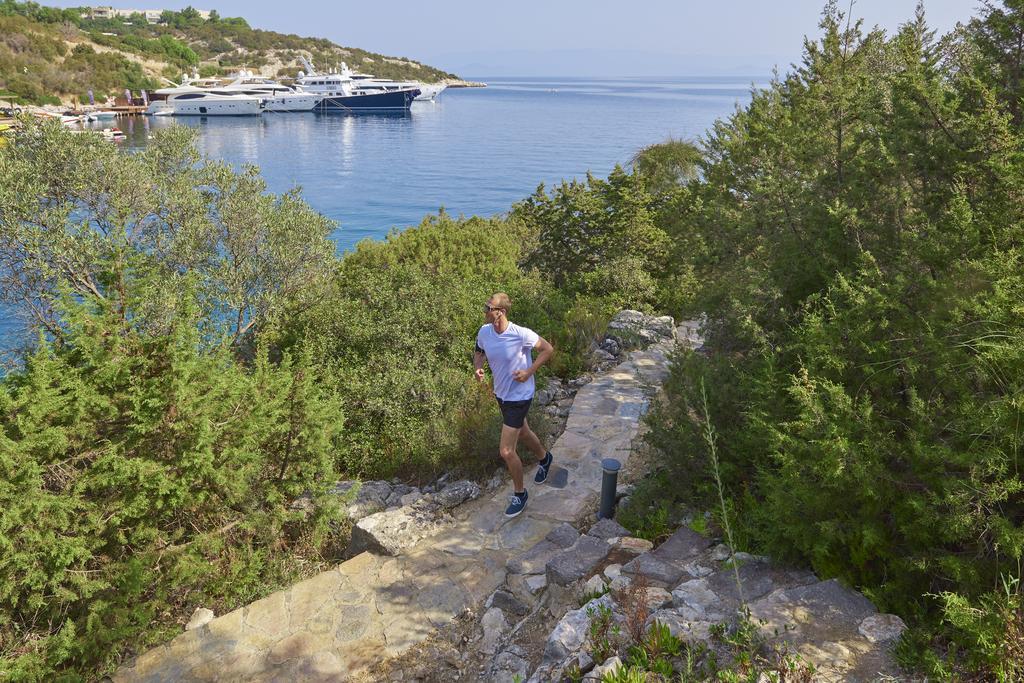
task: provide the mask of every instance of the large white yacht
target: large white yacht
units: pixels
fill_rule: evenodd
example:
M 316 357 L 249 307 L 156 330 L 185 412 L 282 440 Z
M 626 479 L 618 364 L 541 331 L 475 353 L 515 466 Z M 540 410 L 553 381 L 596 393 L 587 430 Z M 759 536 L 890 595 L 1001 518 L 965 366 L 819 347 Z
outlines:
M 342 62 L 340 71 L 351 78 L 354 89 L 358 91 L 378 92 L 414 88 L 420 90 L 420 94 L 414 99 L 418 101 L 427 100 L 432 101 L 448 87 L 445 83 L 430 84 L 412 81 L 395 81 L 391 79 L 377 78 L 370 74 L 361 73 L 352 71 L 346 63 Z
M 349 72 L 318 73 L 310 61 L 303 57 L 299 58 L 308 73 L 299 72 L 296 82 L 296 88 L 302 92 L 320 95 L 322 99 L 317 106 L 318 111 L 343 111 L 347 112 L 370 111 L 407 111 L 415 98 L 421 93 L 417 87 L 405 87 L 386 90 L 361 90 L 355 88 Z
M 236 92 L 262 98 L 264 102 L 264 111 L 277 112 L 298 112 L 314 110 L 323 98 L 320 94 L 299 92 L 296 88 L 287 86 L 273 80 L 243 70 L 234 74 L 232 82 L 218 88 L 225 91 Z
M 240 115 L 259 115 L 263 109 L 263 100 L 259 97 L 242 92 L 201 87 L 192 83 L 184 85 L 160 89 L 151 94 L 147 114 L 158 116 L 169 115 L 190 115 L 209 116 Z

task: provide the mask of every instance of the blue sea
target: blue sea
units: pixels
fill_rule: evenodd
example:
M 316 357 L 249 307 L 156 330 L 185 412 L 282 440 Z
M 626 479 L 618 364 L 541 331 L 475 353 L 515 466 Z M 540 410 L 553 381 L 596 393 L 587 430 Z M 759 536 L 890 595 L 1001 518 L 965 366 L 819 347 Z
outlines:
M 618 164 L 625 165 L 640 148 L 671 138 L 697 140 L 715 122 L 749 101 L 752 87 L 765 87 L 769 77 L 694 77 L 673 79 L 493 78 L 482 76 L 469 79 L 488 83 L 486 88 L 447 89 L 436 102 L 415 102 L 408 115 L 268 113 L 258 117 L 136 117 L 116 122 L 129 138 L 120 144 L 127 150 L 143 148 L 153 130 L 178 123 L 198 128 L 200 151 L 210 158 L 259 166 L 271 192 L 280 193 L 299 186 L 306 202 L 338 224 L 333 236 L 341 253 L 361 240 L 382 238 L 389 230 L 413 226 L 442 207 L 452 215 L 492 215 L 506 212 L 513 203 L 530 195 L 542 181 L 549 187 L 565 179 L 584 178 L 588 171 L 603 178 Z M 16 326 L 0 311 L 0 348 Z

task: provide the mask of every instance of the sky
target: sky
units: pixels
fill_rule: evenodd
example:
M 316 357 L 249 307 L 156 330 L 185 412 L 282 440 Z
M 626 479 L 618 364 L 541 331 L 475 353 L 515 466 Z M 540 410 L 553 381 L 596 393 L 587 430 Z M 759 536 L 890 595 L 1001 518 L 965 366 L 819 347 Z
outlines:
M 331 39 L 336 43 L 390 55 L 409 57 L 466 77 L 492 75 L 577 76 L 764 75 L 777 65 L 783 70 L 800 59 L 803 37 L 819 35 L 818 23 L 825 0 L 555 0 L 517 0 L 510 2 L 471 0 L 404 0 L 345 2 L 318 0 L 295 0 L 285 3 L 260 0 L 157 0 L 98 0 L 118 7 L 180 9 L 190 4 L 200 9 L 215 9 L 223 16 L 242 16 L 255 28 Z M 878 26 L 891 32 L 913 16 L 917 0 L 854 0 L 852 14 L 868 27 Z M 941 34 L 976 14 L 979 0 L 925 0 L 924 7 L 929 24 Z M 56 0 L 57 6 L 81 6 L 81 0 Z M 850 1 L 839 1 L 845 12 Z

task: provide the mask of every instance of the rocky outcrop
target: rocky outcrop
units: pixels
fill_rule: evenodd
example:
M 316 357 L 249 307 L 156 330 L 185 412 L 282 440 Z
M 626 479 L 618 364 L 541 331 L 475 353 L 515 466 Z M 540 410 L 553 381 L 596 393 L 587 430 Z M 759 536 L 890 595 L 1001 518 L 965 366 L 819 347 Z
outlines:
M 643 626 L 650 628 L 656 620 L 691 647 L 704 647 L 690 651 L 713 653 L 719 663 L 728 664 L 731 653 L 714 634 L 734 627 L 741 618 L 756 628 L 763 647 L 788 652 L 814 668 L 814 681 L 875 681 L 900 674 L 892 655 L 892 647 L 906 627 L 896 615 L 879 614 L 870 601 L 834 580 L 820 581 L 811 572 L 775 566 L 768 559 L 735 552 L 683 527 L 662 544 L 619 569 L 618 565 L 581 559 L 576 566 L 589 571 L 576 582 L 576 595 L 604 594 L 587 602 L 583 607 L 566 609 L 549 634 L 539 666 L 531 673 L 530 682 L 558 680 L 571 668 L 591 677 L 583 680 L 597 680 L 608 668 L 594 667 L 592 676 L 579 666 L 581 661 L 593 664 L 593 640 L 587 636 L 598 611 L 604 609 L 621 633 L 641 609 L 646 618 Z M 580 538 L 591 538 L 609 531 L 595 528 Z M 612 537 L 604 542 L 612 545 L 626 540 Z M 606 664 L 617 666 L 621 663 L 609 659 Z
M 481 495 L 481 489 L 476 483 L 466 480 L 449 483 L 435 494 L 422 495 L 417 491 L 403 493 L 399 500 L 413 500 L 409 504 L 368 515 L 358 520 L 352 529 L 351 539 L 346 554 L 352 558 L 362 552 L 394 556 L 415 545 L 425 538 L 434 534 L 453 521 L 448 511 Z

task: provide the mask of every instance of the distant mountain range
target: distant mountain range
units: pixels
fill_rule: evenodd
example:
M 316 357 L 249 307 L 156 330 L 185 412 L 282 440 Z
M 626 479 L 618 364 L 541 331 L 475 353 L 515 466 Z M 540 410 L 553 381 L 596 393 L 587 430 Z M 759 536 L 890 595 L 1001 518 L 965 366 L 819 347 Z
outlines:
M 201 76 L 223 76 L 242 68 L 273 77 L 294 77 L 300 69 L 299 56 L 310 57 L 318 68 L 329 69 L 344 61 L 354 69 L 387 78 L 433 82 L 458 80 L 458 76 L 410 59 L 391 57 L 337 44 L 323 38 L 309 38 L 251 28 L 244 18 L 222 18 L 214 11 L 206 18 L 190 7 L 178 12 L 165 10 L 157 23 L 140 13 L 125 17 L 96 16 L 89 8 L 62 9 L 8 0 L 0 0 L 0 97 L 35 104 L 85 101 L 90 90 L 99 101 L 110 95 L 162 87 L 194 71 Z

